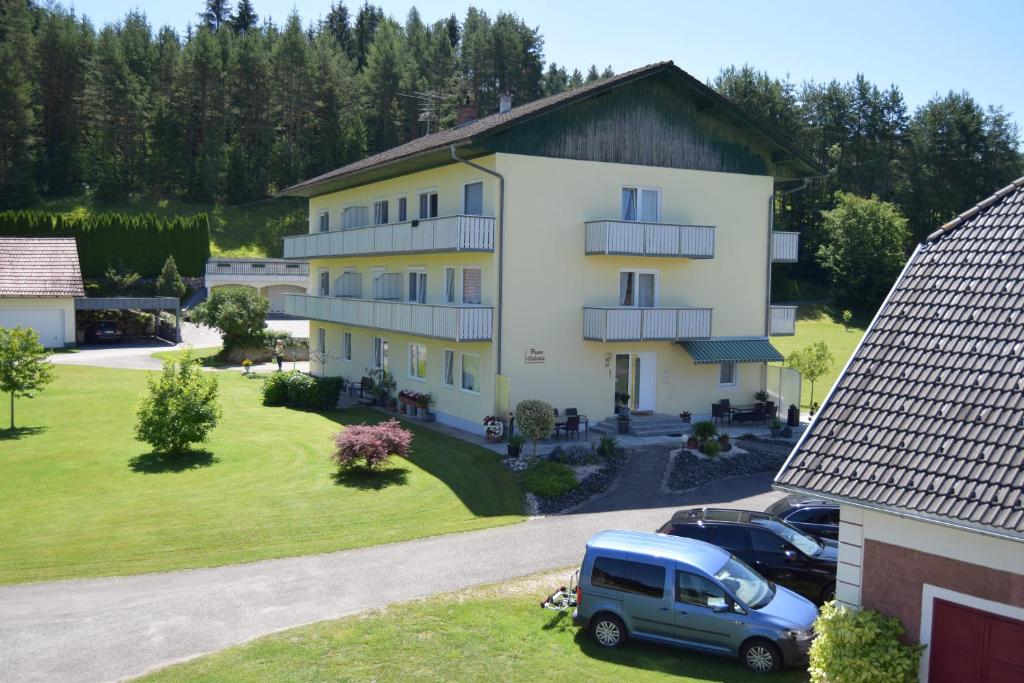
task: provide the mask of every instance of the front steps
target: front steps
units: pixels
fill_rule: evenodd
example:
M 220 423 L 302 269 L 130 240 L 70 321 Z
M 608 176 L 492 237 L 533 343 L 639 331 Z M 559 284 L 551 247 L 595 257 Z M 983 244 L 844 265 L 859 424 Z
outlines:
M 677 415 L 659 414 L 641 415 L 631 414 L 629 436 L 666 436 L 672 434 L 687 434 L 693 421 L 697 421 L 701 416 L 693 416 L 690 423 L 686 423 Z M 591 430 L 596 433 L 613 436 L 618 434 L 618 421 L 617 416 L 611 416 L 591 425 Z

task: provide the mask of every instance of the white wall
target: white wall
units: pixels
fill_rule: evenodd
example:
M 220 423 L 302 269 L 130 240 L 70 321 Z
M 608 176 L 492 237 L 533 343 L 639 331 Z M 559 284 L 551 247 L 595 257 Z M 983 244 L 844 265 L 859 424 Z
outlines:
M 7 311 L 30 310 L 57 310 L 63 313 L 64 345 L 72 345 L 76 344 L 74 297 L 13 297 L 11 298 L 0 298 L 0 308 Z

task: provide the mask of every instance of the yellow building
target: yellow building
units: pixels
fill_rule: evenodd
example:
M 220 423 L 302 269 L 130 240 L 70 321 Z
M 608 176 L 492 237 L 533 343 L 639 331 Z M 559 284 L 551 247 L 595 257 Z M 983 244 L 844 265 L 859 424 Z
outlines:
M 285 239 L 285 258 L 310 260 L 309 295 L 285 297 L 286 312 L 310 318 L 312 372 L 359 380 L 370 368 L 387 367 L 401 389 L 432 393 L 439 421 L 478 432 L 485 415 L 502 415 L 524 398 L 540 398 L 559 408 L 573 407 L 594 421 L 614 414 L 618 403 L 639 412 L 710 415 L 711 403 L 727 397 L 735 404 L 753 403 L 753 392 L 767 388 L 765 362 L 780 359 L 767 336 L 793 332 L 795 310 L 769 304 L 771 262 L 796 260 L 797 234 L 771 231 L 772 203 L 780 183 L 819 174 L 822 169 L 698 81 L 666 61 L 435 133 L 286 189 L 282 194 L 309 197 L 309 234 Z

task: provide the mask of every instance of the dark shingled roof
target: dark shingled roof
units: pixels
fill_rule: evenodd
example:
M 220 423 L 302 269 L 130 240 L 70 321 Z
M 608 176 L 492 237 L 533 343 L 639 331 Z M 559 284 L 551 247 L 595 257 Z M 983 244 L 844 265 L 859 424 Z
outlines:
M 75 239 L 70 237 L 0 237 L 0 297 L 84 297 L 84 291 Z
M 730 112 L 778 147 L 786 150 L 808 167 L 819 172 L 825 171 L 819 164 L 779 137 L 777 133 L 745 114 L 732 102 L 676 66 L 672 61 L 663 61 L 629 71 L 567 91 L 514 107 L 506 113 L 496 113 L 457 127 L 426 135 L 334 170 L 300 182 L 281 191 L 280 195 L 311 196 L 315 187 L 326 182 L 355 174 L 429 152 L 478 140 L 534 116 L 612 88 L 663 71 L 670 71 L 684 78 L 688 85 L 710 99 L 719 107 Z
M 1024 181 L 1022 177 L 933 233 L 913 255 L 828 398 L 774 481 L 780 489 L 820 494 L 851 503 L 1024 540 Z

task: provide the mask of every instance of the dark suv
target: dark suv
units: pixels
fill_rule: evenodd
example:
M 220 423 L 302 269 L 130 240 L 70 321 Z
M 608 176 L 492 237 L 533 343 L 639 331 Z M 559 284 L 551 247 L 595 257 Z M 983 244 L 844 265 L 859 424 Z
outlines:
M 840 514 L 839 507 L 836 503 L 818 498 L 812 498 L 795 495 L 790 495 L 774 503 L 766 509 L 767 513 L 777 517 L 808 534 L 821 538 L 838 539 Z
M 819 604 L 834 599 L 838 551 L 838 543 L 829 539 L 817 539 L 766 513 L 750 511 L 705 508 L 679 511 L 660 529 L 659 533 L 691 538 L 711 543 L 729 551 L 750 565 L 766 578 L 792 590 Z

